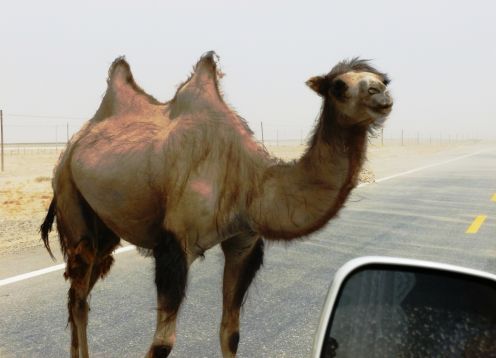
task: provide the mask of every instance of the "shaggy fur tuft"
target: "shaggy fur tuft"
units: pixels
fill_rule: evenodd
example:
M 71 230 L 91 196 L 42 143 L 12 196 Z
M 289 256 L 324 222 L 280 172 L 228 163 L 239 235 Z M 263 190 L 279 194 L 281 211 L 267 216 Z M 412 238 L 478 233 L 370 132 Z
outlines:
M 174 318 L 177 313 L 180 305 L 185 295 L 187 276 L 187 265 L 185 255 L 176 237 L 172 232 L 164 230 L 157 239 L 158 244 L 153 250 L 155 261 L 155 281 L 159 298 L 160 305 L 159 309 L 164 310 Z
M 44 245 L 52 259 L 55 260 L 55 258 L 51 250 L 49 243 L 49 234 L 52 230 L 53 223 L 56 215 L 56 201 L 54 196 L 51 202 L 46 216 L 40 228 L 40 232 Z

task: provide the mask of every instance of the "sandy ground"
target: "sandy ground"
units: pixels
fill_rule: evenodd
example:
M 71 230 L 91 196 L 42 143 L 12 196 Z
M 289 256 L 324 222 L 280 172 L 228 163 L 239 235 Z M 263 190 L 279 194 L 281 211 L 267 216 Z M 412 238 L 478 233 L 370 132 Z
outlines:
M 51 182 L 53 168 L 60 154 L 60 149 L 40 150 L 32 149 L 9 152 L 5 157 L 5 171 L 0 173 L 0 255 L 12 254 L 30 248 L 43 246 L 38 231 L 52 197 Z M 430 156 L 438 152 L 452 149 L 455 145 L 421 145 L 401 146 L 397 144 L 392 144 L 383 146 L 371 142 L 368 155 L 369 159 L 360 178 L 362 182 L 372 182 L 379 171 L 382 175 L 381 169 L 387 168 L 387 162 L 399 157 L 414 158 Z M 292 145 L 267 146 L 268 150 L 276 156 L 286 160 L 296 159 L 303 153 L 305 147 L 296 143 Z
M 42 245 L 38 231 L 40 225 L 43 219 L 52 196 L 51 187 L 51 180 L 53 168 L 59 156 L 59 152 L 54 150 L 49 153 L 9 154 L 5 156 L 5 171 L 0 174 L 0 255 L 17 252 L 29 248 Z

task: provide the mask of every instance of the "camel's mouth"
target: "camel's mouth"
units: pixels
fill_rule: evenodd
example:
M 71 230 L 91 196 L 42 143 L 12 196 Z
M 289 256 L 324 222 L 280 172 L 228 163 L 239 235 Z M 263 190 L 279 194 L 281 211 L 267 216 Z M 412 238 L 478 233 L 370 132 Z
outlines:
M 368 106 L 368 108 L 374 112 L 382 115 L 386 115 L 390 113 L 392 109 L 393 105 L 392 101 L 391 103 L 386 104 L 382 105 Z

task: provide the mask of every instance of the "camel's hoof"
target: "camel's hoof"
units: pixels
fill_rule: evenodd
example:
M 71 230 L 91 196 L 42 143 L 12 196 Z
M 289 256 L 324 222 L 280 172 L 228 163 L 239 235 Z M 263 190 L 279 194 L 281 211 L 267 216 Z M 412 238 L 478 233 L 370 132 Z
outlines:
M 232 354 L 235 355 L 237 351 L 240 338 L 239 333 L 240 332 L 235 332 L 231 334 L 229 338 L 229 348 Z
M 146 356 L 146 358 L 164 358 L 168 357 L 172 349 L 172 346 L 162 345 L 151 346 L 150 350 Z

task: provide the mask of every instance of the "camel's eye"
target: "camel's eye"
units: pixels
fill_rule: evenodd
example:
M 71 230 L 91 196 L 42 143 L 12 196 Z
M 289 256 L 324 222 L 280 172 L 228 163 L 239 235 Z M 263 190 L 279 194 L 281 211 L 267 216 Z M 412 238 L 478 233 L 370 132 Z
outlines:
M 383 82 L 384 85 L 387 86 L 388 86 L 391 81 L 388 79 L 384 79 Z
M 330 91 L 336 98 L 340 99 L 344 99 L 345 95 L 346 92 L 348 88 L 347 84 L 343 81 L 339 79 L 338 79 L 333 82 L 331 86 Z
M 370 87 L 368 90 L 368 93 L 371 95 L 373 95 L 381 92 L 380 91 L 378 88 L 374 87 Z

